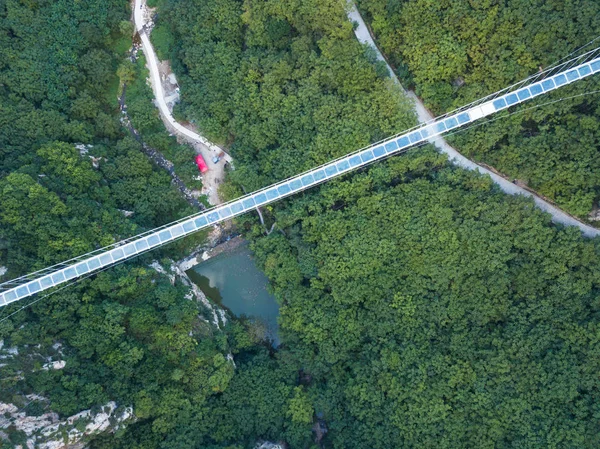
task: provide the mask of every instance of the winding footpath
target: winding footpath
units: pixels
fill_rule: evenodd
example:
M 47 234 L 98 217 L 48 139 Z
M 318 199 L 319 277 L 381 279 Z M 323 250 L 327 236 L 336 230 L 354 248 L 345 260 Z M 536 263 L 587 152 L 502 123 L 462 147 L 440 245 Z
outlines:
M 198 141 L 210 148 L 221 151 L 221 148 L 213 144 L 203 137 L 178 123 L 174 118 L 165 101 L 165 94 L 160 77 L 158 66 L 158 59 L 146 31 L 146 23 L 144 19 L 145 0 L 135 0 L 134 9 L 134 21 L 136 30 L 140 36 L 143 50 L 146 56 L 146 61 L 150 72 L 152 88 L 154 92 L 157 106 L 161 115 L 178 134 L 193 140 Z
M 231 163 L 232 159 L 224 150 L 201 135 L 187 128 L 176 121 L 168 107 L 158 65 L 158 59 L 149 37 L 149 30 L 147 25 L 146 0 L 135 0 L 133 6 L 133 15 L 135 28 L 140 37 L 143 51 L 146 57 L 146 63 L 150 73 L 150 79 L 155 99 L 155 103 L 159 110 L 160 116 L 168 130 L 177 136 L 193 144 L 196 151 L 202 155 L 209 167 L 209 171 L 203 175 L 203 184 L 207 191 L 207 195 L 211 204 L 215 205 L 221 203 L 216 190 L 224 177 L 224 166 L 226 162 Z M 225 155 L 220 162 L 213 163 L 212 158 L 223 152 Z
M 472 170 L 490 176 L 503 192 L 512 195 L 522 195 L 532 197 L 537 207 L 551 215 L 553 222 L 568 226 L 577 226 L 586 237 L 594 237 L 600 235 L 600 230 L 582 222 L 529 191 L 514 184 L 508 180 L 468 159 L 447 143 L 443 136 L 439 135 L 428 139 L 438 150 L 448 155 L 448 159 L 452 163 L 468 170 Z M 354 4 L 350 1 L 347 15 L 350 20 L 359 24 L 355 29 L 355 34 L 360 43 L 369 45 L 376 53 L 377 59 L 385 63 L 392 78 L 407 96 L 414 101 L 416 111 L 419 122 L 423 124 L 432 122 L 434 118 L 414 92 L 405 90 L 375 43 L 362 17 Z

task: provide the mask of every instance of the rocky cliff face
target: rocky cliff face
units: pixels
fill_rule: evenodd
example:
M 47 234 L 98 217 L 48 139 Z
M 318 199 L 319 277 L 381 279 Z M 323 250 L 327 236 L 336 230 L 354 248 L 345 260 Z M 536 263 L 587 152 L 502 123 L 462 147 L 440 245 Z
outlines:
M 14 447 L 20 449 L 73 449 L 85 447 L 88 440 L 93 436 L 106 431 L 114 432 L 126 424 L 135 420 L 131 407 L 118 407 L 115 402 L 110 402 L 96 409 L 83 411 L 60 421 L 58 414 L 51 412 L 36 416 L 27 416 L 26 406 L 20 408 L 13 404 L 0 402 L 0 430 L 0 438 Z M 30 395 L 26 397 L 30 401 L 46 399 L 35 395 Z
M 256 444 L 255 449 L 285 449 L 284 445 L 281 443 L 275 443 L 267 441 L 261 441 Z
M 0 400 L 0 447 L 7 447 L 23 449 L 72 449 L 83 448 L 92 436 L 105 432 L 113 432 L 135 419 L 132 407 L 119 407 L 114 401 L 76 414 L 61 420 L 58 414 L 48 409 L 48 398 L 35 394 L 2 394 L 4 401 Z M 0 339 L 0 379 L 9 383 L 23 378 L 23 373 L 29 369 L 38 370 L 59 370 L 65 367 L 67 363 L 63 359 L 63 348 L 60 343 L 56 343 L 42 354 L 40 345 L 7 346 Z
M 93 437 L 102 433 L 112 433 L 137 420 L 131 407 L 120 406 L 113 401 L 94 407 L 63 419 L 52 410 L 48 399 L 40 395 L 0 388 L 0 448 L 39 449 L 84 449 Z M 58 341 L 50 347 L 43 347 L 39 344 L 13 346 L 11 341 L 0 340 L 0 385 L 13 385 L 24 378 L 25 374 L 34 371 L 38 372 L 64 369 L 69 363 L 62 344 Z M 169 278 L 172 284 L 181 281 L 190 289 L 185 297 L 191 301 L 198 301 L 207 311 L 206 316 L 213 319 L 206 323 L 217 331 L 228 322 L 225 311 L 212 304 L 200 290 L 173 261 L 168 269 L 156 262 L 151 265 L 153 269 Z M 222 354 L 235 367 L 232 354 Z

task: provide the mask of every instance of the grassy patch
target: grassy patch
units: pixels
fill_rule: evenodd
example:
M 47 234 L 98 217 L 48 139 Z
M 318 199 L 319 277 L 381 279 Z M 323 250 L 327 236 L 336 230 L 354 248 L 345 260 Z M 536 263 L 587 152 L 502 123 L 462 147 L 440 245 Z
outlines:
M 115 54 L 119 56 L 123 55 L 130 50 L 132 43 L 132 35 L 127 35 L 120 34 L 113 38 L 113 43 L 112 48 Z
M 132 46 L 132 35 L 129 33 L 115 33 L 117 32 L 111 34 L 111 43 L 110 48 L 118 61 L 128 53 Z M 107 89 L 105 93 L 106 97 L 105 98 L 110 107 L 117 109 L 119 108 L 118 96 L 120 95 L 120 80 L 116 72 L 116 65 L 115 67 L 115 71 L 112 76 Z
M 119 105 L 118 97 L 120 93 L 120 80 L 118 76 L 114 75 L 111 79 L 110 83 L 108 86 L 106 93 L 106 102 L 111 106 L 109 107 L 118 109 Z
M 158 7 L 159 9 L 167 2 L 164 0 L 147 0 L 147 3 L 148 7 L 153 8 Z
M 157 54 L 158 58 L 161 60 L 166 60 L 170 59 L 170 52 L 174 45 L 174 38 L 167 25 L 163 24 L 158 24 L 152 31 L 150 38 Z

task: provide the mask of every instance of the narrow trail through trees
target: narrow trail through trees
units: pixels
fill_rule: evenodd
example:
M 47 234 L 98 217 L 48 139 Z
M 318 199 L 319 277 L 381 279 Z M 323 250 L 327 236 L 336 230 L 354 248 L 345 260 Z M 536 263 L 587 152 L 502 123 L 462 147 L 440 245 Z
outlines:
M 537 207 L 550 214 L 553 222 L 569 226 L 577 226 L 586 237 L 594 237 L 600 235 L 600 230 L 584 223 L 545 200 L 531 191 L 518 186 L 494 172 L 479 165 L 464 156 L 446 142 L 443 136 L 435 136 L 428 140 L 440 151 L 447 154 L 450 162 L 468 170 L 473 170 L 490 176 L 503 192 L 512 195 L 522 195 L 532 197 Z M 413 100 L 419 122 L 423 124 L 433 121 L 434 118 L 414 92 L 405 90 L 399 81 L 396 75 L 380 51 L 362 17 L 353 2 L 349 2 L 348 15 L 349 20 L 358 24 L 354 31 L 357 38 L 361 43 L 369 45 L 376 53 L 378 60 L 385 63 L 392 79 L 400 86 L 405 95 Z
M 224 150 L 197 133 L 177 122 L 167 104 L 158 65 L 158 59 L 149 37 L 148 17 L 149 13 L 145 0 L 135 0 L 133 4 L 133 15 L 135 29 L 139 34 L 143 51 L 146 57 L 146 61 L 150 74 L 150 80 L 155 98 L 155 102 L 163 122 L 168 130 L 179 138 L 191 144 L 198 154 L 202 155 L 209 167 L 209 171 L 203 174 L 202 178 L 203 186 L 203 191 L 207 196 L 210 203 L 216 205 L 221 202 L 218 196 L 218 187 L 224 179 L 224 168 L 226 163 L 231 163 L 232 159 L 225 151 L 225 157 L 213 164 L 213 158 Z

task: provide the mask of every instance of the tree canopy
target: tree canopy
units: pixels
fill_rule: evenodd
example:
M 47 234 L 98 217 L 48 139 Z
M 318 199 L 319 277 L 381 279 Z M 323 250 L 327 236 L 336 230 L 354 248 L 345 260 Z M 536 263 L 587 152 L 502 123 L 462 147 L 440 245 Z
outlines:
M 599 443 L 598 337 L 600 249 L 598 241 L 583 239 L 577 229 L 556 227 L 528 198 L 504 196 L 488 178 L 453 167 L 429 146 L 404 156 L 393 158 L 264 209 L 270 235 L 251 214 L 238 220 L 280 304 L 282 346 L 276 350 L 256 341 L 242 321 L 232 320 L 222 330 L 208 324 L 206 311 L 189 297 L 189 287 L 148 267 L 154 257 L 183 253 L 185 243 L 119 266 L 56 293 L 0 323 L 0 338 L 22 349 L 22 357 L 10 361 L 0 375 L 0 400 L 12 402 L 17 395 L 35 392 L 50 399 L 49 407 L 64 416 L 113 400 L 132 407 L 137 420 L 115 434 L 102 434 L 89 443 L 93 449 L 251 448 L 261 440 L 284 441 L 292 448 L 484 447 L 489 448 L 596 448 Z M 0 7 L 1 39 L 15 47 L 0 67 L 0 76 L 13 79 L 41 73 L 27 58 L 27 43 L 36 42 L 43 61 L 55 61 L 56 83 L 2 84 L 1 118 L 20 122 L 0 135 L 0 261 L 12 277 L 183 215 L 187 210 L 163 173 L 155 169 L 118 125 L 113 86 L 118 74 L 128 79 L 133 89 L 133 117 L 142 132 L 161 139 L 156 113 L 147 105 L 141 66 L 123 66 L 116 47 L 130 28 L 121 24 L 128 16 L 123 2 L 4 2 Z M 340 1 L 166 0 L 160 3 L 158 22 L 181 83 L 184 102 L 179 113 L 195 121 L 204 133 L 230 145 L 236 161 L 225 191 L 231 196 L 269 183 L 412 126 L 416 121 L 410 105 L 373 62 L 372 54 L 356 42 Z M 87 52 L 92 63 L 106 53 L 106 82 L 94 92 L 87 77 L 62 60 L 71 54 L 74 67 L 85 67 Z M 587 127 L 581 141 L 591 142 L 594 126 L 576 116 L 568 127 L 560 120 L 539 139 L 562 141 L 579 126 Z M 63 370 L 39 369 L 59 341 Z M 513 132 L 515 115 L 484 136 Z M 574 107 L 591 116 L 592 112 L 574 101 L 559 103 L 568 116 Z M 78 35 L 58 36 L 53 19 Z M 315 440 L 314 423 L 325 423 L 328 432 Z M 515 152 L 533 142 L 514 139 Z M 34 35 L 47 31 L 49 38 L 38 44 Z M 400 8 L 406 3 L 386 3 L 385 7 Z M 581 36 L 576 25 L 568 32 Z M 127 218 L 119 209 L 135 213 Z M 499 11 L 505 6 L 487 3 Z
M 123 34 L 121 23 L 128 18 L 127 6 L 122 1 L 80 2 L 62 0 L 58 1 L 21 2 L 9 1 L 0 4 L 0 137 L 0 188 L 2 195 L 0 206 L 0 263 L 8 268 L 5 278 L 57 263 L 182 216 L 190 211 L 171 184 L 169 177 L 156 168 L 140 153 L 138 144 L 124 133 L 119 123 L 117 97 L 118 80 L 116 69 L 131 42 L 131 35 Z M 120 210 L 135 212 L 132 219 L 126 219 Z
M 504 196 L 487 178 L 449 166 L 444 157 L 426 148 L 330 183 L 267 209 L 267 218 L 278 230 L 267 235 L 252 217 L 238 220 L 246 229 L 258 262 L 270 279 L 281 308 L 282 346 L 271 361 L 245 348 L 236 357 L 242 362 L 227 391 L 210 399 L 212 413 L 192 439 L 198 447 L 252 446 L 257 438 L 284 439 L 293 447 L 309 447 L 301 427 L 291 434 L 292 425 L 302 425 L 311 413 L 325 420 L 329 431 L 320 444 L 337 448 L 388 447 L 595 447 L 598 441 L 595 420 L 598 386 L 595 375 L 599 255 L 597 242 L 583 240 L 576 229 L 558 229 L 527 199 Z M 367 52 L 354 41 L 340 3 L 301 4 L 293 2 L 213 2 L 206 4 L 170 2 L 160 20 L 168 24 L 179 47 L 173 52 L 182 84 L 185 114 L 196 119 L 203 130 L 231 142 L 237 162 L 230 183 L 251 189 L 414 124 L 409 104 L 378 73 Z M 250 380 L 258 374 L 262 382 L 253 385 Z M 278 396 L 286 384 L 287 399 Z M 295 386 L 289 372 L 298 372 Z
M 335 182 L 275 212 L 275 220 L 285 233 L 256 238 L 254 249 L 281 303 L 281 325 L 286 348 L 313 377 L 309 388 L 315 410 L 323 412 L 330 429 L 327 448 L 454 447 L 595 447 L 600 440 L 595 424 L 599 386 L 595 373 L 598 348 L 593 337 L 597 333 L 599 249 L 597 242 L 583 241 L 577 229 L 555 229 L 530 201 L 501 195 L 489 179 L 451 167 L 431 151 L 396 159 L 347 180 Z
M 578 48 L 587 44 L 600 34 L 600 4 L 592 0 L 560 2 L 510 0 L 505 2 L 493 1 L 359 0 L 359 4 L 377 39 L 377 43 L 396 68 L 407 87 L 414 87 L 416 92 L 435 113 L 446 112 L 511 85 L 565 58 Z M 510 108 L 519 113 L 463 133 L 456 140 L 457 148 L 469 157 L 493 166 L 503 173 L 528 185 L 572 214 L 584 219 L 597 207 L 600 194 L 598 155 L 600 136 L 597 125 L 600 109 L 599 80 L 594 77 L 539 98 L 526 106 Z M 584 50 L 593 50 L 597 42 Z M 519 112 L 532 106 L 539 108 Z
M 0 264 L 3 268 L 1 281 L 55 264 L 189 214 L 190 210 L 168 178 L 140 152 L 140 144 L 126 134 L 119 122 L 117 69 L 131 43 L 127 4 L 121 1 L 42 1 L 30 2 L 0 1 L 0 244 Z M 29 308 L 12 315 L 24 303 L 3 308 L 0 324 L 0 341 L 20 348 L 20 356 L 4 361 L 0 381 L 0 401 L 21 403 L 19 398 L 32 392 L 48 399 L 49 403 L 38 402 L 38 410 L 57 412 L 62 417 L 102 405 L 111 400 L 134 407 L 135 413 L 162 434 L 172 429 L 174 417 L 227 387 L 234 369 L 225 359 L 227 342 L 199 336 L 212 332 L 202 319 L 203 309 L 188 297 L 189 288 L 147 268 L 150 257 L 109 270 L 73 286 L 53 292 Z M 48 357 L 58 357 L 67 362 L 63 370 L 41 369 Z M 198 236 L 162 252 L 173 255 L 198 240 Z M 12 442 L 18 441 L 13 428 L 6 429 Z M 36 406 L 26 407 L 26 413 L 34 413 Z

